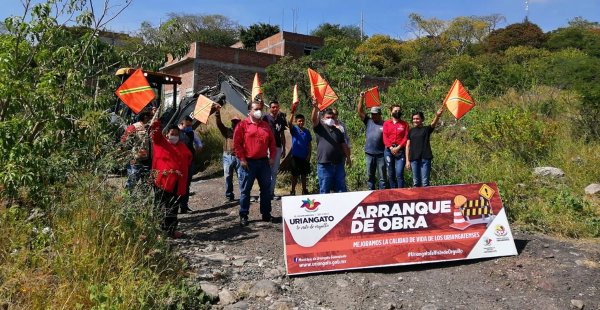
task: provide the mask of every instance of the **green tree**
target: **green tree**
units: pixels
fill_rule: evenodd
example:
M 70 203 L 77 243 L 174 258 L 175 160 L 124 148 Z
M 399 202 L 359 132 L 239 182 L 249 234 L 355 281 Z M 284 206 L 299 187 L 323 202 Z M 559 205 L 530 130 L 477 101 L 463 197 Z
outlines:
M 216 14 L 209 15 L 193 14 L 183 14 L 169 13 L 167 21 L 157 27 L 146 21 L 141 24 L 138 36 L 142 39 L 148 49 L 154 50 L 163 59 L 168 54 L 172 54 L 178 56 L 187 53 L 190 43 L 195 42 L 201 42 L 219 46 L 229 46 L 237 42 L 240 27 L 237 23 L 222 15 Z
M 565 28 L 560 28 L 549 33 L 547 41 L 544 46 L 550 50 L 558 50 L 566 48 L 575 48 L 592 56 L 600 57 L 600 30 L 597 28 L 581 26 L 572 26 Z M 576 23 L 573 25 L 579 25 L 582 23 Z
M 355 40 L 361 40 L 361 32 L 358 26 L 349 25 L 341 26 L 340 24 L 322 23 L 318 27 L 311 31 L 311 35 L 320 37 L 325 39 L 330 38 L 341 38 L 343 37 Z
M 55 185 L 63 182 L 73 173 L 82 169 L 90 169 L 104 163 L 102 159 L 110 146 L 111 137 L 107 114 L 102 111 L 110 107 L 114 97 L 115 81 L 112 75 L 124 58 L 98 38 L 99 30 L 109 18 L 108 14 L 92 15 L 92 4 L 85 1 L 71 1 L 72 7 L 65 5 L 62 12 L 69 14 L 82 10 L 76 20 L 82 31 L 78 34 L 58 23 L 54 9 L 58 10 L 51 2 L 27 6 L 24 16 L 31 15 L 27 21 L 19 17 L 9 17 L 5 21 L 8 34 L 0 36 L 0 133 L 0 196 L 18 204 L 23 203 L 31 206 L 44 205 Z
M 458 55 L 463 54 L 470 45 L 476 43 L 481 43 L 489 34 L 492 26 L 489 23 L 485 18 L 473 17 L 458 17 L 449 22 L 447 29 L 441 34 L 448 40 L 449 40 L 452 47 Z
M 252 25 L 247 28 L 241 28 L 240 33 L 240 40 L 243 44 L 245 49 L 255 50 L 256 44 L 262 40 L 280 32 L 279 26 L 275 25 L 268 24 L 262 23 L 258 23 Z
M 355 51 L 357 55 L 364 56 L 370 65 L 378 69 L 377 71 L 377 75 L 384 76 L 395 76 L 399 75 L 401 70 L 400 63 L 402 59 L 402 55 L 403 51 L 402 47 L 402 43 L 385 35 L 374 35 L 363 42 L 357 47 Z
M 512 24 L 504 28 L 493 31 L 486 39 L 484 44 L 485 48 L 488 52 L 500 52 L 505 50 L 512 46 L 529 46 L 538 48 L 542 46 L 545 41 L 545 35 L 538 25 L 528 22 Z

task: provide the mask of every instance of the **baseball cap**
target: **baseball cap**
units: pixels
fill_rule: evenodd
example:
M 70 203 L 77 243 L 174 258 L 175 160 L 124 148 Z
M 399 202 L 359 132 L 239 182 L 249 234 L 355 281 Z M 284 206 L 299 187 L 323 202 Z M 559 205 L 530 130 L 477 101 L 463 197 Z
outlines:
M 373 114 L 380 114 L 381 112 L 381 108 L 377 106 L 375 107 L 371 107 L 370 109 L 370 113 Z

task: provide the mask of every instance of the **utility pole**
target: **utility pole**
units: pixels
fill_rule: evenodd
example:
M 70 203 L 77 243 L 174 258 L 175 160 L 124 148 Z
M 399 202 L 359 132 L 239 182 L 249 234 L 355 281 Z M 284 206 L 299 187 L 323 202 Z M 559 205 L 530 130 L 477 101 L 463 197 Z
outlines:
M 361 10 L 361 21 L 360 25 L 361 35 L 361 41 L 363 41 L 364 35 L 364 20 L 363 13 Z

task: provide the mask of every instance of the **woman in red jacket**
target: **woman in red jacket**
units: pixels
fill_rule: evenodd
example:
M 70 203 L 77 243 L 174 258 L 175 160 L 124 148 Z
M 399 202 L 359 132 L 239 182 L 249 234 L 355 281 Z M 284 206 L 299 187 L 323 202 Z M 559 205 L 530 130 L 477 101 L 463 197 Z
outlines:
M 384 122 L 383 127 L 383 141 L 385 146 L 384 155 L 386 163 L 387 172 L 390 188 L 404 188 L 404 176 L 403 174 L 406 161 L 405 154 L 405 150 L 409 129 L 409 124 L 401 119 L 401 109 L 399 105 L 396 104 L 391 106 L 391 110 L 392 118 Z
M 163 136 L 160 130 L 160 122 L 157 120 L 152 123 L 151 129 L 153 146 L 152 167 L 152 175 L 154 176 L 155 198 L 155 205 L 160 208 L 164 215 L 161 224 L 161 228 L 167 232 L 171 238 L 178 238 L 184 235 L 176 230 L 178 222 L 177 220 L 178 202 L 179 197 L 185 194 L 189 167 L 192 160 L 192 155 L 188 148 L 184 143 L 179 141 L 180 130 L 177 125 L 169 126 L 166 136 Z

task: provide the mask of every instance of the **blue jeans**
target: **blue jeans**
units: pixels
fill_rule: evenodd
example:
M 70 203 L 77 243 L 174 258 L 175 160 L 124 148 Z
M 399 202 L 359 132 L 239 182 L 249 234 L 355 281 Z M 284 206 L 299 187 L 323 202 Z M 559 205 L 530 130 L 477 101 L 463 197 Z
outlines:
M 377 155 L 372 155 L 365 152 L 365 156 L 367 175 L 367 184 L 369 190 L 375 190 L 377 185 L 376 180 L 377 174 L 379 177 L 378 181 L 379 189 L 385 189 L 386 185 L 385 178 L 385 160 L 383 154 Z
M 225 182 L 225 194 L 226 198 L 234 199 L 235 197 L 233 190 L 233 174 L 235 173 L 239 180 L 238 170 L 240 165 L 239 164 L 239 159 L 235 156 L 229 153 L 225 152 L 223 154 L 223 166 Z
M 273 197 L 274 195 L 274 190 L 276 186 L 277 176 L 280 164 L 281 156 L 283 151 L 282 147 L 276 147 L 276 151 L 274 159 L 274 164 L 271 168 L 271 183 L 270 192 Z
M 248 169 L 244 169 L 240 164 L 238 171 L 240 187 L 240 215 L 247 216 L 249 212 L 250 202 L 250 194 L 254 181 L 257 179 L 260 190 L 260 211 L 262 215 L 270 215 L 271 211 L 271 195 L 270 191 L 271 183 L 271 168 L 268 159 L 265 158 L 256 160 L 248 159 Z
M 404 178 L 403 174 L 405 165 L 405 150 L 401 149 L 397 155 L 393 155 L 387 147 L 384 152 L 385 159 L 386 163 L 388 178 L 390 188 L 403 188 L 405 184 L 404 183 Z
M 429 182 L 431 167 L 431 159 L 422 159 L 418 160 L 410 161 L 412 171 L 413 175 L 413 187 L 425 187 L 430 185 Z
M 193 161 L 192 162 L 189 167 L 188 172 L 188 177 L 186 187 L 186 193 L 180 197 L 180 207 L 183 209 L 188 208 L 189 199 L 190 195 L 190 187 L 192 179 L 192 175 L 195 170 L 195 167 Z
M 347 190 L 345 179 L 346 175 L 344 165 L 343 161 L 342 163 L 332 164 L 334 163 L 317 163 L 317 173 L 319 185 L 319 190 L 320 194 L 330 193 L 331 191 L 336 192 L 346 192 Z
M 143 182 L 147 180 L 150 172 L 150 168 L 146 165 L 140 164 L 127 164 L 127 174 L 128 178 L 124 188 L 131 190 L 135 187 L 140 180 Z

